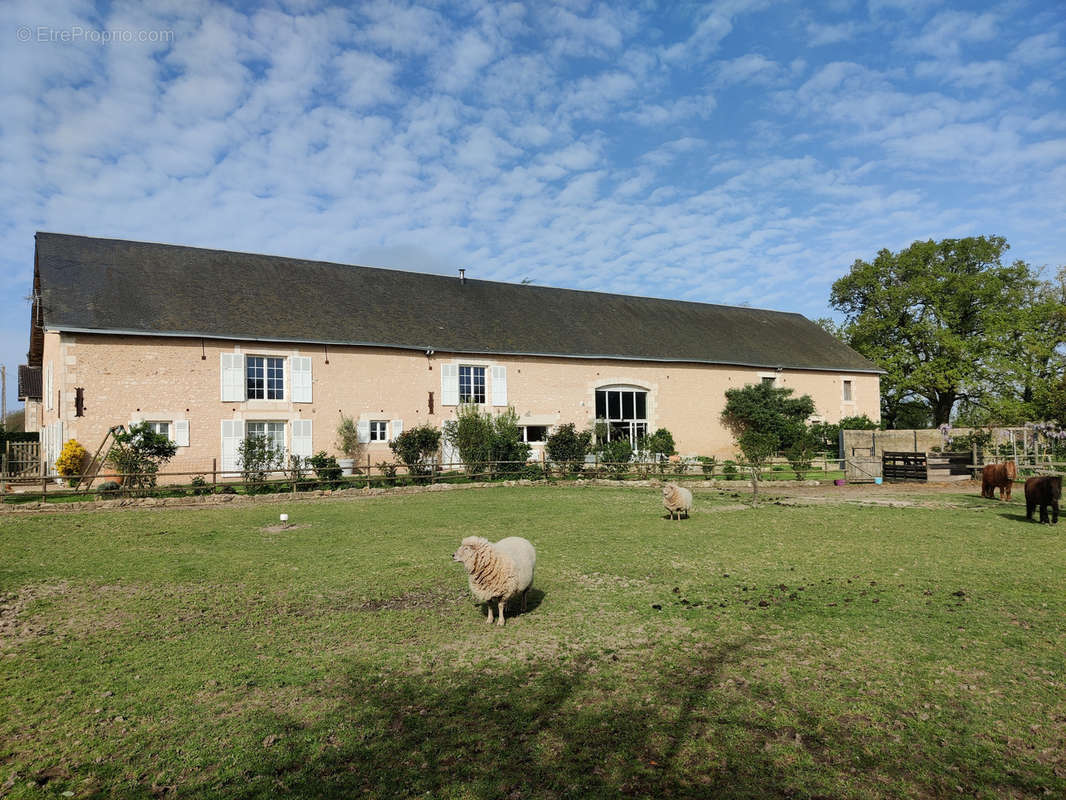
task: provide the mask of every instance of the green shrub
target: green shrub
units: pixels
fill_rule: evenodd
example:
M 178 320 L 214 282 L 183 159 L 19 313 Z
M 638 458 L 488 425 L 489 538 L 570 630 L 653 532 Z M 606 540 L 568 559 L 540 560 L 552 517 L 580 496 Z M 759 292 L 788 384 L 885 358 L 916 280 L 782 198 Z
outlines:
M 284 450 L 274 444 L 268 436 L 253 435 L 245 438 L 238 446 L 238 462 L 242 471 L 243 480 L 246 484 L 246 491 L 250 494 L 256 494 L 265 491 L 264 483 L 271 473 L 281 468 L 284 457 Z
M 430 474 L 431 470 L 430 460 L 437 454 L 440 446 L 441 434 L 440 430 L 428 424 L 424 424 L 404 431 L 390 443 L 390 448 L 393 452 L 406 466 L 411 476 L 422 477 Z
M 208 485 L 204 476 L 198 475 L 191 480 L 192 492 L 193 496 L 201 496 L 212 493 L 211 487 Z
M 308 459 L 307 462 L 314 471 L 317 478 L 331 486 L 337 483 L 342 476 L 342 469 L 335 456 L 329 455 L 324 451 L 320 451 Z
M 713 478 L 717 465 L 717 458 L 713 456 L 708 457 L 702 456 L 699 459 L 701 469 L 706 478 L 709 479 Z
M 397 464 L 393 462 L 388 462 L 382 461 L 375 465 L 382 477 L 389 478 L 391 479 L 396 477 L 398 468 Z
M 493 470 L 503 475 L 513 475 L 520 472 L 529 456 L 530 447 L 523 442 L 516 412 L 511 407 L 495 415 L 472 404 L 463 404 L 456 410 L 457 420 L 444 422 L 444 437 L 457 449 L 468 474 L 473 477 L 485 473 L 491 464 Z
M 722 472 L 726 479 L 731 481 L 736 479 L 738 474 L 738 469 L 736 463 L 732 460 L 726 460 L 723 465 Z
M 124 482 L 127 487 L 145 493 L 156 484 L 156 476 L 161 466 L 169 461 L 176 453 L 177 445 L 165 435 L 154 432 L 147 421 L 133 424 L 129 429 L 114 432 L 114 441 L 108 453 L 106 461 L 113 465 L 116 471 L 124 476 Z
M 633 451 L 628 439 L 616 439 L 601 444 L 599 452 L 604 465 L 607 470 L 617 476 L 623 475 L 628 469 L 628 465 L 632 457 Z
M 585 457 L 590 451 L 593 433 L 589 430 L 578 432 L 574 423 L 567 423 L 556 428 L 547 438 L 545 448 L 548 459 L 554 464 L 559 466 L 565 473 L 580 473 L 584 467 Z
M 108 481 L 101 484 L 98 488 L 101 495 L 114 495 L 118 494 L 121 488 L 117 482 L 113 481 Z

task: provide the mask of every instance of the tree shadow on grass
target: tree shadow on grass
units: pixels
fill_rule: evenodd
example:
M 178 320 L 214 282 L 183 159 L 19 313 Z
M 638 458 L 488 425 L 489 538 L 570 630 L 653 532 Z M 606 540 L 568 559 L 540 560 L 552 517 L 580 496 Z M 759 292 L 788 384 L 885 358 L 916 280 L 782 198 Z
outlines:
M 743 640 L 702 647 L 694 653 L 648 653 L 637 676 L 604 668 L 605 653 L 581 654 L 564 662 L 547 659 L 508 668 L 496 664 L 409 673 L 380 670 L 380 665 L 352 663 L 345 682 L 327 697 L 329 712 L 311 722 L 281 713 L 255 712 L 244 718 L 242 736 L 264 746 L 250 748 L 203 784 L 177 786 L 178 795 L 244 798 L 505 798 L 745 798 L 871 796 L 907 796 L 910 789 L 932 796 L 952 796 L 957 785 L 970 793 L 1001 789 L 1012 796 L 1039 796 L 1056 778 L 1022 763 L 997 773 L 1005 754 L 991 743 L 974 741 L 963 724 L 954 740 L 901 742 L 860 716 L 834 716 L 816 701 L 808 708 L 749 685 L 726 667 L 740 659 L 750 642 Z

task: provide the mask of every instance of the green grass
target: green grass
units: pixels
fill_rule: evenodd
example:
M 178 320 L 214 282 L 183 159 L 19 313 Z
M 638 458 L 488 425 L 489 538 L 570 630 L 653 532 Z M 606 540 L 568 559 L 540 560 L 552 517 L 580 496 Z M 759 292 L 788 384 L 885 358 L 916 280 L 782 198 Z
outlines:
M 1024 503 L 1000 504 L 965 494 L 916 498 L 914 507 L 873 507 L 844 503 L 743 509 L 731 494 L 697 490 L 693 518 L 679 523 L 665 519 L 655 489 L 588 487 L 495 488 L 260 507 L 0 516 L 0 795 L 11 797 L 292 797 L 575 798 L 604 797 L 1037 797 L 1066 795 L 1066 595 L 1062 528 L 1024 522 Z M 528 537 L 539 557 L 531 609 L 499 629 L 486 625 L 450 555 L 469 534 Z M 298 528 L 270 533 L 282 510 Z

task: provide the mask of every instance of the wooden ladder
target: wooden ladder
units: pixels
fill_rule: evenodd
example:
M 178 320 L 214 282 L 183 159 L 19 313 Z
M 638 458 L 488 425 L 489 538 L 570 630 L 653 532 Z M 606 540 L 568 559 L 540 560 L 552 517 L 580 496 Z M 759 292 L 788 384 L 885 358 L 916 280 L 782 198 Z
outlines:
M 83 474 L 77 488 L 81 490 L 83 483 L 86 490 L 90 488 L 95 479 L 107 456 L 109 450 L 105 451 L 105 448 L 116 432 L 121 432 L 125 430 L 124 425 L 117 425 L 109 428 L 103 440 L 95 452 L 89 465 Z M 105 452 L 103 458 L 100 458 L 101 452 Z

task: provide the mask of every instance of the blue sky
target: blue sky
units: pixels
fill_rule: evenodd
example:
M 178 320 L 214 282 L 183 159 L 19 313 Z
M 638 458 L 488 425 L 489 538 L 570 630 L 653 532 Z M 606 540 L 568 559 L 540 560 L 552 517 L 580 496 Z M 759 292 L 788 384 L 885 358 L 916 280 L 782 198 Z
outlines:
M 1066 263 L 1066 10 L 1060 0 L 957 2 L 930 0 L 729 0 L 706 3 L 407 3 L 372 0 L 349 8 L 312 1 L 230 5 L 182 0 L 147 4 L 15 0 L 0 7 L 0 143 L 0 360 L 13 372 L 26 356 L 34 231 L 41 230 L 202 246 L 452 274 L 464 266 L 469 277 L 771 308 L 827 317 L 830 286 L 856 260 L 921 239 L 996 234 L 1008 237 L 1011 257 L 1054 268 Z M 219 302 L 239 302 L 220 287 Z

